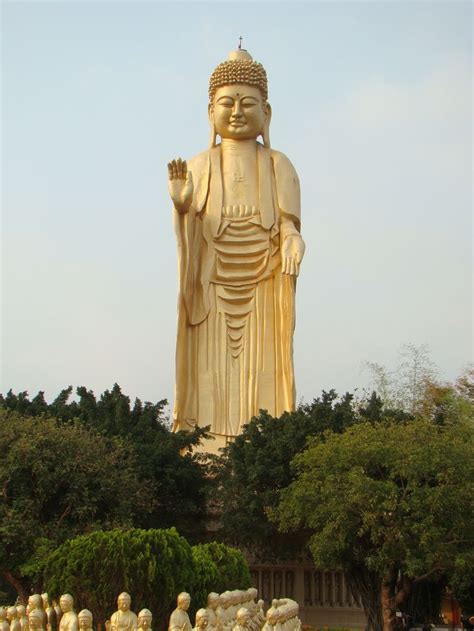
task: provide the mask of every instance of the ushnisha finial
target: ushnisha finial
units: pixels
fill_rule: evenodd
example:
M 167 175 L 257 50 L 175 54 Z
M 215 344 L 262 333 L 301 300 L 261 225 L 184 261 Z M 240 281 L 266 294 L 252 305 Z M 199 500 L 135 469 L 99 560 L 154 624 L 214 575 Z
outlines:
M 238 49 L 241 50 L 242 48 L 242 39 L 243 39 L 241 35 L 239 38 L 239 42 Z

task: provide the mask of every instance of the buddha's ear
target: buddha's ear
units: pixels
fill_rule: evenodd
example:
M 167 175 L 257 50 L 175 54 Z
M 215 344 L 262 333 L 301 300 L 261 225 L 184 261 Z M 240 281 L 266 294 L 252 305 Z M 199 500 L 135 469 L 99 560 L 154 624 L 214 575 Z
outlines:
M 265 147 L 270 148 L 270 139 L 269 130 L 271 119 L 272 112 L 271 105 L 267 102 L 265 105 L 265 118 L 264 125 L 261 136 L 262 134 L 263 143 Z
M 210 137 L 209 148 L 212 148 L 216 146 L 216 141 L 217 135 L 215 130 L 214 115 L 214 109 L 212 104 L 208 104 L 208 115 L 210 127 Z

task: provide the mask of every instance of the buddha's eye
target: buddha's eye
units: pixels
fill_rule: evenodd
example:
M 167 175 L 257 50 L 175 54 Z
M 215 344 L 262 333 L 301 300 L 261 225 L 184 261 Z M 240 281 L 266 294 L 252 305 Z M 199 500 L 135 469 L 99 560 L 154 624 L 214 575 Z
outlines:
M 247 109 L 253 107 L 257 104 L 257 101 L 252 98 L 243 98 L 241 102 L 242 107 L 246 108 Z
M 228 97 L 222 97 L 218 102 L 219 105 L 224 107 L 229 108 L 233 107 L 234 102 L 232 98 Z

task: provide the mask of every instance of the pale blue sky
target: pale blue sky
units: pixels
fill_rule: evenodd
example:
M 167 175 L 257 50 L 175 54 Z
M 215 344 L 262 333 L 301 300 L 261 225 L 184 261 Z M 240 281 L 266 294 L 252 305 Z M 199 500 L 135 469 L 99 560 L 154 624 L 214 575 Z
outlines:
M 365 384 L 367 377 L 360 369 L 365 360 L 392 365 L 401 344 L 427 344 L 443 378 L 453 379 L 471 359 L 472 161 L 471 152 L 472 4 L 454 0 L 430 2 L 24 2 L 2 2 L 3 62 L 2 390 L 45 390 L 48 399 L 70 383 L 101 391 L 117 380 L 130 395 L 150 400 L 173 397 L 177 283 L 175 244 L 166 185 L 166 162 L 177 155 L 188 158 L 208 146 L 207 85 L 210 72 L 244 36 L 244 46 L 267 68 L 272 112 L 271 145 L 289 155 L 301 176 L 303 210 L 302 232 L 308 248 L 298 285 L 295 357 L 298 397 L 309 400 L 331 386 L 342 392 Z

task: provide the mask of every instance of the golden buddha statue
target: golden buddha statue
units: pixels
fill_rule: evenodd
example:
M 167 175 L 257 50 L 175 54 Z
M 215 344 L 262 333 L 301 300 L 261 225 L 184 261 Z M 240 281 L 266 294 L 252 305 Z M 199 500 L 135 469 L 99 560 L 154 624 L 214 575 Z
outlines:
M 177 598 L 177 606 L 170 616 L 169 622 L 168 631 L 192 631 L 191 623 L 187 612 L 190 606 L 191 598 L 187 592 L 181 592 Z
M 209 624 L 209 615 L 207 609 L 201 607 L 196 613 L 195 622 L 195 626 L 192 631 L 206 631 Z
M 232 631 L 248 631 L 249 627 L 250 627 L 251 615 L 250 611 L 244 607 L 240 607 L 236 614 L 236 623 Z
M 170 194 L 174 205 L 174 218 L 178 249 L 180 291 L 179 295 L 174 430 L 211 425 L 211 433 L 217 440 L 213 449 L 223 446 L 241 432 L 243 426 L 263 408 L 276 417 L 295 408 L 293 353 L 294 309 L 296 280 L 305 247 L 300 234 L 300 189 L 296 171 L 286 156 L 270 147 L 269 132 L 271 109 L 267 99 L 267 76 L 262 65 L 254 61 L 247 51 L 238 49 L 215 69 L 210 80 L 209 92 L 210 148 L 187 162 L 177 158 L 168 164 Z
M 16 606 L 17 609 L 18 619 L 20 623 L 21 631 L 28 631 L 28 619 L 26 613 L 26 607 L 21 604 Z
M 21 631 L 21 624 L 19 618 L 18 612 L 16 606 L 9 606 L 6 611 L 6 618 L 9 624 L 9 631 Z
M 78 620 L 76 612 L 74 610 L 74 601 L 73 597 L 69 594 L 63 594 L 60 598 L 60 606 L 62 614 L 59 624 L 59 631 L 78 631 Z
M 218 593 L 214 592 L 210 592 L 207 597 L 207 609 L 206 609 L 208 616 L 208 631 L 217 631 L 218 627 L 217 610 L 220 604 L 220 598 Z
M 138 631 L 152 631 L 152 614 L 150 610 L 144 607 L 138 614 Z
M 42 618 L 42 626 L 45 630 L 48 624 L 48 620 L 47 615 L 44 609 L 43 600 L 40 594 L 31 594 L 28 598 L 28 620 L 30 614 L 33 610 L 37 610 L 41 612 Z
M 118 609 L 112 616 L 110 620 L 110 627 L 111 631 L 135 631 L 138 626 L 138 619 L 136 614 L 131 611 L 131 597 L 128 593 L 124 592 L 118 596 L 117 603 Z
M 28 623 L 29 631 L 45 631 L 43 613 L 39 608 L 34 608 L 29 611 L 28 616 Z
M 6 609 L 2 606 L 0 604 L 0 631 L 9 631 L 10 627 L 10 626 L 7 620 L 7 613 Z
M 92 612 L 87 609 L 84 609 L 79 612 L 78 616 L 78 626 L 80 631 L 93 631 L 93 616 Z

